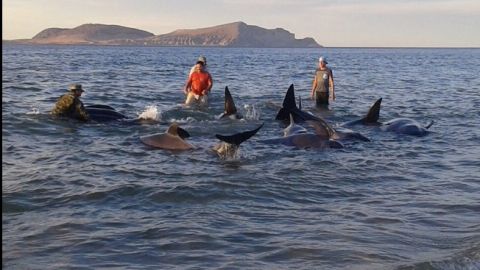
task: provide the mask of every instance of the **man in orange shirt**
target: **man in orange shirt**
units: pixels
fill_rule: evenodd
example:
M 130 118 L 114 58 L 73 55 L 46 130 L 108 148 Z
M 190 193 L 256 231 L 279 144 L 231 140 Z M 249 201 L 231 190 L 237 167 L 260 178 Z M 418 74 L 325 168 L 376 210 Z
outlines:
M 195 66 L 195 70 L 190 76 L 185 87 L 184 92 L 187 96 L 185 103 L 188 105 L 196 102 L 204 105 L 208 105 L 208 95 L 213 85 L 212 77 L 211 77 L 210 73 L 206 71 L 204 67 L 206 65 L 201 61 L 197 61 Z

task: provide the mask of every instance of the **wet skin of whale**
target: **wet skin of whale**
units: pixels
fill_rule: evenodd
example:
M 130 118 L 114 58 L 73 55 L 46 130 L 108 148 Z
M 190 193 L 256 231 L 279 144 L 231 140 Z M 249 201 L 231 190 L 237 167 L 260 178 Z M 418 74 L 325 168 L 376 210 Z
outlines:
M 350 129 L 344 128 L 334 128 L 332 127 L 321 118 L 318 120 L 310 120 L 306 122 L 312 121 L 316 121 L 320 122 L 324 126 L 325 126 L 329 133 L 331 139 L 338 141 L 356 140 L 365 141 L 369 141 L 371 140 L 361 134 Z M 307 129 L 299 125 L 294 122 L 293 115 L 290 115 L 290 124 L 283 131 L 285 137 L 296 134 L 307 133 Z
M 186 138 L 190 137 L 189 133 L 185 130 L 181 128 L 176 123 L 172 123 L 165 133 L 159 133 L 140 137 L 140 140 L 146 145 L 157 148 L 168 150 L 181 150 L 179 151 L 194 149 L 197 148 L 185 140 Z M 222 141 L 222 142 L 214 146 L 212 150 L 220 156 L 225 158 L 234 157 L 239 148 L 240 144 L 252 137 L 263 127 L 263 123 L 260 126 L 253 130 L 238 133 L 231 135 L 224 135 L 216 134 L 215 137 Z
M 259 141 L 267 144 L 280 144 L 288 146 L 292 146 L 298 148 L 314 148 L 318 149 L 335 148 L 343 148 L 343 144 L 333 139 L 331 135 L 333 134 L 327 125 L 323 121 L 309 120 L 307 122 L 310 126 L 314 128 L 315 133 L 302 132 L 296 133 L 284 132 L 287 136 L 279 138 L 275 138 L 263 140 Z
M 291 135 L 303 133 L 307 133 L 307 129 L 295 123 L 294 118 L 292 114 L 290 114 L 290 123 L 283 131 L 284 137 L 286 137 Z
M 294 121 L 297 123 L 304 122 L 308 120 L 318 120 L 319 118 L 310 113 L 301 110 L 296 104 L 294 88 L 293 84 L 291 84 L 287 91 L 283 102 L 282 107 L 278 112 L 274 120 L 280 120 L 286 122 L 288 122 L 290 118 L 290 115 L 293 115 Z
M 125 119 L 128 118 L 124 115 L 116 111 L 113 107 L 106 105 L 99 104 L 95 104 L 93 105 L 89 105 L 85 106 L 85 110 L 87 111 L 89 118 L 89 120 L 91 120 L 99 122 L 103 122 L 117 120 Z
M 381 130 L 395 132 L 401 134 L 406 134 L 416 136 L 424 136 L 428 134 L 428 128 L 433 124 L 432 120 L 429 125 L 425 126 L 425 127 L 416 121 L 412 119 L 406 118 L 397 118 L 386 122 L 381 126 Z
M 187 138 L 191 135 L 186 131 L 178 126 L 178 124 L 174 123 L 169 126 L 169 127 L 165 133 L 159 133 L 151 135 L 141 136 L 140 139 L 143 143 L 149 146 L 162 149 L 171 150 L 185 150 L 194 149 L 196 148 L 185 140 Z
M 386 122 L 382 123 L 378 121 L 379 117 L 382 98 L 380 98 L 372 105 L 368 112 L 366 116 L 360 119 L 345 123 L 343 126 L 351 126 L 359 124 L 366 125 L 380 126 L 381 130 L 403 134 L 417 136 L 424 136 L 429 133 L 428 129 L 433 125 L 434 121 L 430 121 L 430 123 L 425 126 L 421 125 L 418 121 L 408 118 L 396 118 Z
M 225 97 L 224 108 L 224 112 L 220 117 L 220 119 L 226 118 L 233 119 L 241 119 L 244 117 L 239 113 L 238 112 L 230 92 L 227 85 L 225 89 L 225 90 Z

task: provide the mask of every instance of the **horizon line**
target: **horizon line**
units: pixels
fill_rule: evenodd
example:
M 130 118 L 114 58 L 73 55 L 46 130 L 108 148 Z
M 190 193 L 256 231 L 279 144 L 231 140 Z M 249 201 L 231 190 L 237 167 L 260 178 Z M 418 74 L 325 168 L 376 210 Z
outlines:
M 230 48 L 271 49 L 279 49 L 283 48 L 294 49 L 324 49 L 328 48 L 335 49 L 396 49 L 480 49 L 480 46 L 327 46 L 321 45 L 323 46 L 317 48 L 301 47 L 240 47 L 218 46 L 175 46 L 137 45 L 116 45 L 94 44 L 28 44 L 14 43 L 8 44 L 9 42 L 21 41 L 27 39 L 2 39 L 2 44 L 2 45 L 21 46 L 84 46 L 117 47 L 159 47 L 182 48 Z M 3 44 L 5 41 L 7 44 Z

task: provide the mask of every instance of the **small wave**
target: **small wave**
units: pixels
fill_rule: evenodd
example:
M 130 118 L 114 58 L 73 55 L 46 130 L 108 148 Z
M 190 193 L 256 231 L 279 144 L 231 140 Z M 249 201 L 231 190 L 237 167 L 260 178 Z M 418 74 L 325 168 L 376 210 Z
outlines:
M 413 265 L 407 266 L 401 266 L 396 269 L 398 270 L 414 270 L 421 269 L 444 270 L 460 270 L 458 269 L 467 270 L 476 270 L 480 269 L 480 251 L 477 245 L 456 255 L 452 257 L 443 260 L 423 262 L 417 263 Z

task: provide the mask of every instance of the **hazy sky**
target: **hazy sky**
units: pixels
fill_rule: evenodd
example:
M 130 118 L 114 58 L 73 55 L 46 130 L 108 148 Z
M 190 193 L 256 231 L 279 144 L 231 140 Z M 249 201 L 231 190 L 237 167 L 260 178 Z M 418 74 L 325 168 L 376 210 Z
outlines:
M 3 16 L 2 39 L 31 38 L 40 31 L 50 27 L 71 28 L 87 23 L 115 24 L 145 30 L 157 35 L 167 33 L 179 29 L 190 29 L 207 27 L 239 21 L 269 29 L 280 27 L 294 33 L 297 38 L 312 37 L 320 44 L 329 47 L 365 47 L 369 46 L 404 47 L 480 47 L 480 0 L 300 0 L 131 0 L 2 0 Z

